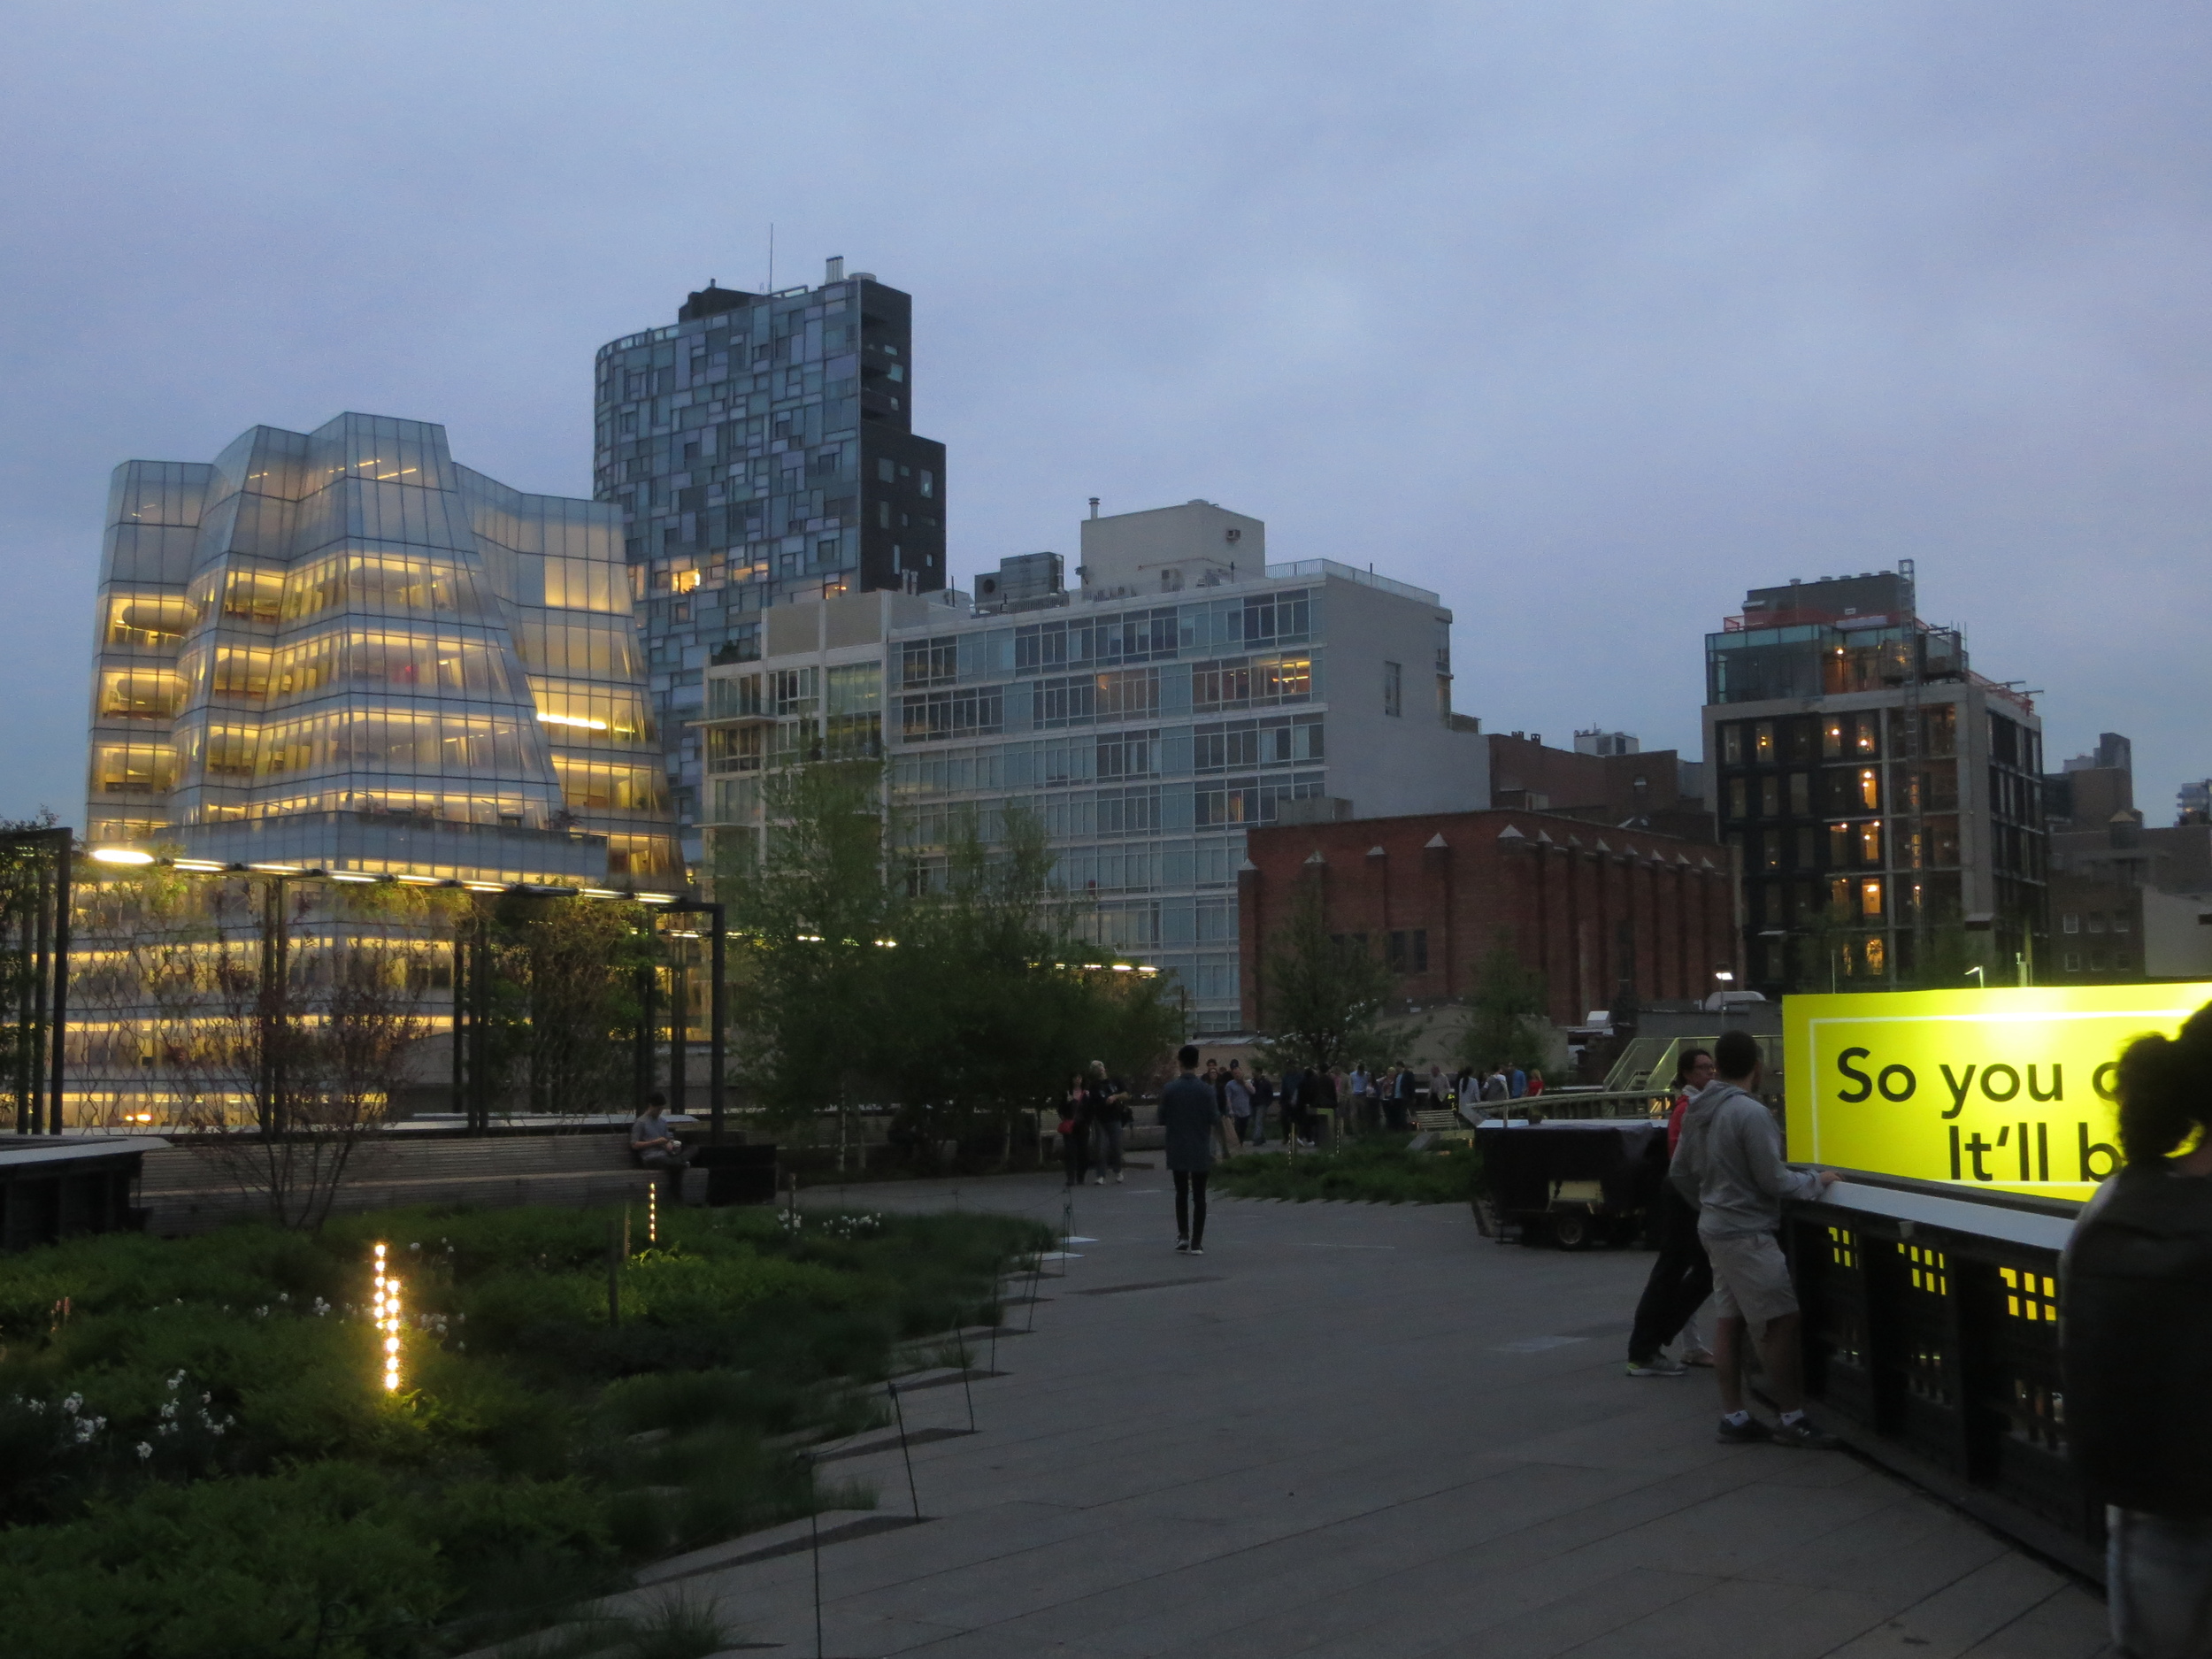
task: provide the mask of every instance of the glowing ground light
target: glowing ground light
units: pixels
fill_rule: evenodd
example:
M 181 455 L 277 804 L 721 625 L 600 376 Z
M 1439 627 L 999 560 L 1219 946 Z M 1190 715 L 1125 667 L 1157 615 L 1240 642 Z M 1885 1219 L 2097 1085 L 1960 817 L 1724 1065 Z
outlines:
M 375 1245 L 373 1311 L 376 1327 L 382 1338 L 383 1386 L 387 1392 L 396 1392 L 400 1382 L 401 1280 L 387 1274 L 387 1246 L 380 1242 Z
M 657 1246 L 657 1180 L 649 1181 L 648 1194 L 648 1233 L 649 1246 Z

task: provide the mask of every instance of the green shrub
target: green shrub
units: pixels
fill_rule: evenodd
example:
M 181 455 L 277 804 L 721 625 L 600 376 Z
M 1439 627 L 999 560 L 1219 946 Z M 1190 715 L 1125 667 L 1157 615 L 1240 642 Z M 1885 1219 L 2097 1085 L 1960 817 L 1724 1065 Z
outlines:
M 1218 1188 L 1235 1196 L 1304 1201 L 1328 1200 L 1426 1203 L 1470 1202 L 1479 1180 L 1479 1162 L 1466 1148 L 1415 1154 L 1406 1150 L 1402 1137 L 1371 1137 L 1352 1142 L 1343 1151 L 1237 1156 L 1217 1165 L 1213 1180 Z
M 988 1312 L 1002 1263 L 1050 1239 L 1036 1224 L 978 1216 L 784 1222 L 770 1210 L 677 1211 L 665 1217 L 661 1247 L 622 1263 L 620 1323 L 607 1318 L 607 1238 L 619 1211 L 414 1210 L 338 1218 L 317 1239 L 250 1223 L 185 1240 L 107 1235 L 0 1257 L 0 1614 L 11 1659 L 319 1655 L 347 1659 L 455 1650 L 514 1633 L 615 1584 L 625 1563 L 805 1512 L 807 1471 L 773 1441 L 796 1428 L 842 1432 L 876 1421 L 877 1403 L 841 1382 L 884 1376 L 895 1341 Z M 382 1390 L 380 1334 L 368 1321 L 372 1246 L 381 1240 L 407 1290 L 402 1390 Z M 823 1502 L 862 1506 L 865 1491 L 823 1489 Z

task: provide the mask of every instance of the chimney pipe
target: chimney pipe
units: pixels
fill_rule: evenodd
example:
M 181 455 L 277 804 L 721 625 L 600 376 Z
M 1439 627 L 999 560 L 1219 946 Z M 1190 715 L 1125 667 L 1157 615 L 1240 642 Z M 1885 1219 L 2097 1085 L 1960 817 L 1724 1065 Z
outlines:
M 841 281 L 844 277 L 844 260 L 842 256 L 829 257 L 826 261 L 825 284 L 832 284 Z
M 1089 518 L 1095 520 L 1099 516 L 1100 497 L 1088 497 Z

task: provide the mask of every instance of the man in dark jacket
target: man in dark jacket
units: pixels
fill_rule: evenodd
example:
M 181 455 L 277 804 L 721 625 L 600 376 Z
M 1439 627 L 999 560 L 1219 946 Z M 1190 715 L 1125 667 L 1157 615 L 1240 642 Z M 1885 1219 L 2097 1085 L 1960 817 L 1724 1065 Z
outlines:
M 1198 1074 L 1199 1051 L 1194 1045 L 1185 1045 L 1177 1055 L 1181 1073 L 1162 1090 L 1158 1118 L 1165 1132 L 1165 1162 L 1173 1179 L 1179 1253 L 1202 1254 L 1206 1219 L 1206 1187 L 1217 1142 L 1225 1157 L 1231 1155 L 1224 1114 L 1213 1087 Z

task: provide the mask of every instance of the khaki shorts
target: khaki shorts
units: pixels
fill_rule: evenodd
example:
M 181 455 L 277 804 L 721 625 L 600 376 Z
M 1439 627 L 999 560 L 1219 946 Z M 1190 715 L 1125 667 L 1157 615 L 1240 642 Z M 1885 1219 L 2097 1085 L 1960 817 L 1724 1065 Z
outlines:
M 1717 1318 L 1741 1318 L 1759 1332 L 1771 1320 L 1800 1311 L 1784 1254 L 1773 1235 L 1761 1233 L 1701 1239 L 1714 1271 L 1714 1303 Z

